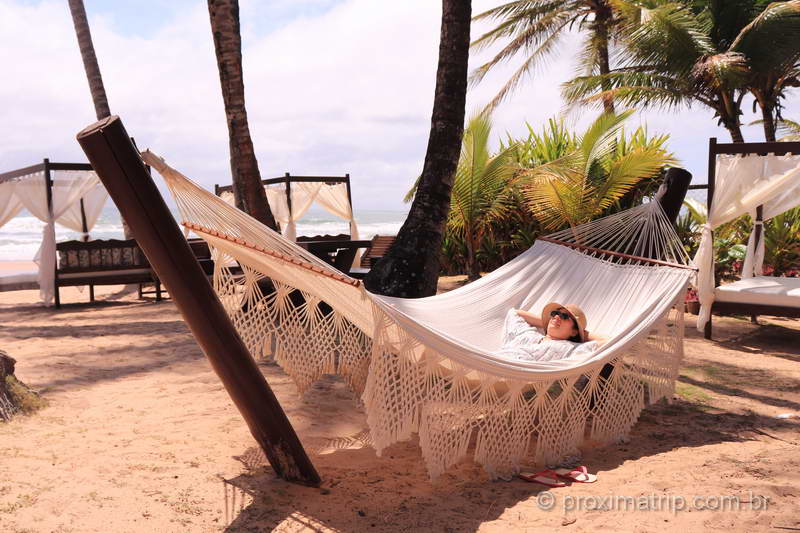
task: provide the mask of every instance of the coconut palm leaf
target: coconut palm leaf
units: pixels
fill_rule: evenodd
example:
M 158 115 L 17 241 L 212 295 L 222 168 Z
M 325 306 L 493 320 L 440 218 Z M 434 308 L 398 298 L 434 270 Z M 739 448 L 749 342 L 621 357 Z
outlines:
M 699 18 L 694 16 L 685 6 L 679 3 L 669 3 L 650 11 L 648 17 L 628 36 L 625 49 L 621 53 L 623 66 L 635 66 L 648 65 L 656 67 L 658 71 L 672 73 L 675 77 L 688 76 L 694 67 L 697 58 L 708 55 L 713 55 L 716 51 L 707 34 L 708 28 Z
M 554 54 L 563 35 L 573 29 L 590 34 L 583 44 L 579 67 L 585 74 L 608 73 L 609 69 L 610 48 L 618 37 L 619 29 L 628 26 L 627 17 L 639 19 L 638 1 L 620 0 L 518 0 L 505 3 L 475 16 L 473 21 L 493 20 L 499 23 L 472 43 L 472 48 L 479 51 L 503 41 L 503 46 L 492 58 L 475 69 L 469 78 L 472 84 L 480 82 L 494 67 L 519 55 L 524 55 L 525 59 L 485 109 L 491 110 L 516 90 L 527 76 L 533 73 L 534 69 Z M 608 111 L 612 106 L 610 101 L 605 103 Z
M 784 2 L 776 2 L 770 5 L 743 28 L 731 45 L 730 50 L 746 56 L 752 69 L 760 73 L 779 71 L 783 71 L 795 66 L 800 55 L 800 0 L 793 0 Z

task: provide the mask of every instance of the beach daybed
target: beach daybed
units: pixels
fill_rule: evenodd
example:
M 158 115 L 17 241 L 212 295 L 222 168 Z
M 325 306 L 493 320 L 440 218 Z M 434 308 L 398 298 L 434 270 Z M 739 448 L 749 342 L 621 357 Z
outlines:
M 711 313 L 800 317 L 800 279 L 762 275 L 764 252 L 763 222 L 800 205 L 800 142 L 746 143 L 717 143 L 713 137 L 709 143 L 709 169 L 707 203 L 709 207 L 708 221 L 703 230 L 701 242 L 695 260 L 699 270 L 697 286 L 701 308 L 696 327 L 710 340 L 712 333 Z M 742 279 L 734 283 L 718 286 L 714 277 L 713 229 L 740 216 L 749 213 L 755 222 L 747 247 L 747 254 L 742 270 Z
M 106 191 L 90 165 L 86 163 L 57 163 L 44 159 L 42 163 L 0 174 L 0 228 L 25 209 L 33 216 L 45 223 L 41 247 L 38 253 L 39 270 L 36 276 L 16 274 L 11 278 L 6 276 L 0 286 L 4 290 L 18 290 L 39 288 L 44 305 L 52 305 L 55 288 L 56 252 L 55 225 L 58 224 L 80 233 L 86 237 L 96 222 L 108 196 Z

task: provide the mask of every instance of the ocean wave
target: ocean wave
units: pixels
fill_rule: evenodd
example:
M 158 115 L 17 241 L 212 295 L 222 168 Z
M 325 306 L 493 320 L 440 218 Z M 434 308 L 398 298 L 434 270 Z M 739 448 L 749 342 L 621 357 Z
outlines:
M 0 260 L 31 260 L 40 248 L 44 223 L 34 217 L 28 215 L 15 217 L 0 229 Z M 357 216 L 359 238 L 367 240 L 377 235 L 396 235 L 405 220 L 406 213 L 386 211 L 369 211 Z M 349 224 L 345 221 L 321 215 L 314 214 L 297 222 L 297 235 L 304 236 L 349 233 Z M 91 232 L 92 239 L 123 239 L 123 228 L 118 216 L 103 214 Z M 81 234 L 56 224 L 56 240 L 60 242 L 80 238 Z

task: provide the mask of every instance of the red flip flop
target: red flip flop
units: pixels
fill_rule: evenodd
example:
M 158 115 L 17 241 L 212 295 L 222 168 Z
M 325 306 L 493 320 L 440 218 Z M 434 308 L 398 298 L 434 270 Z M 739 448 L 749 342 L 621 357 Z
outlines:
M 597 475 L 589 474 L 585 466 L 579 466 L 573 469 L 561 468 L 555 470 L 555 474 L 560 478 L 567 479 L 573 482 L 582 483 L 594 483 L 597 479 Z
M 548 469 L 537 473 L 520 473 L 519 477 L 525 481 L 538 483 L 552 488 L 561 487 L 565 487 L 566 483 L 560 480 L 558 474 L 552 470 Z

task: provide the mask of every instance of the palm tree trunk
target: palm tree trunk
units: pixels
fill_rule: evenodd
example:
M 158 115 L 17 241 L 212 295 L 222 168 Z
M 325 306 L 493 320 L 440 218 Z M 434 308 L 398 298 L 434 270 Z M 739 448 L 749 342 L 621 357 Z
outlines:
M 774 107 L 766 103 L 764 104 L 760 104 L 762 115 L 765 138 L 766 142 L 776 142 L 776 127 L 774 115 Z
M 467 250 L 466 266 L 468 281 L 474 281 L 480 278 L 480 269 L 476 254 L 476 245 L 474 233 L 470 231 L 466 236 L 465 242 Z
M 409 298 L 435 295 L 440 267 L 440 256 L 445 226 L 450 207 L 450 198 L 461 147 L 464 126 L 470 34 L 471 0 L 443 0 L 439 57 L 430 133 L 423 169 L 415 197 L 408 216 L 390 250 L 371 270 L 365 281 L 367 289 L 385 295 Z
M 209 13 L 229 135 L 230 157 L 233 189 L 236 206 L 272 229 L 277 229 L 277 225 L 269 207 L 260 174 L 249 129 L 244 94 L 239 11 L 238 0 L 208 0 Z
M 78 42 L 82 60 L 90 89 L 91 96 L 98 120 L 108 117 L 111 113 L 93 43 L 83 0 L 69 0 L 68 2 Z M 132 232 L 123 216 L 121 221 L 125 239 L 133 239 Z M 127 285 L 125 290 L 130 290 L 135 285 Z
M 739 119 L 739 105 L 736 100 L 732 91 L 728 92 L 722 92 L 719 96 L 718 105 L 716 109 L 721 120 L 724 126 L 729 132 L 734 143 L 743 143 L 744 141 L 741 129 L 741 123 Z
M 83 63 L 96 113 L 96 118 L 100 120 L 110 115 L 110 110 L 92 40 L 85 8 L 82 0 L 69 0 L 69 5 Z
M 741 125 L 737 122 L 732 123 L 727 123 L 725 126 L 729 132 L 734 143 L 744 143 L 743 135 L 741 129 Z
M 613 14 L 609 7 L 604 5 L 597 9 L 594 26 L 595 34 L 598 50 L 598 67 L 601 75 L 606 75 L 610 73 L 609 42 L 610 25 Z M 603 96 L 603 102 L 604 112 L 609 113 L 615 113 L 614 99 L 610 96 Z M 603 92 L 609 91 L 611 86 L 608 80 L 604 79 L 601 82 L 601 87 Z

